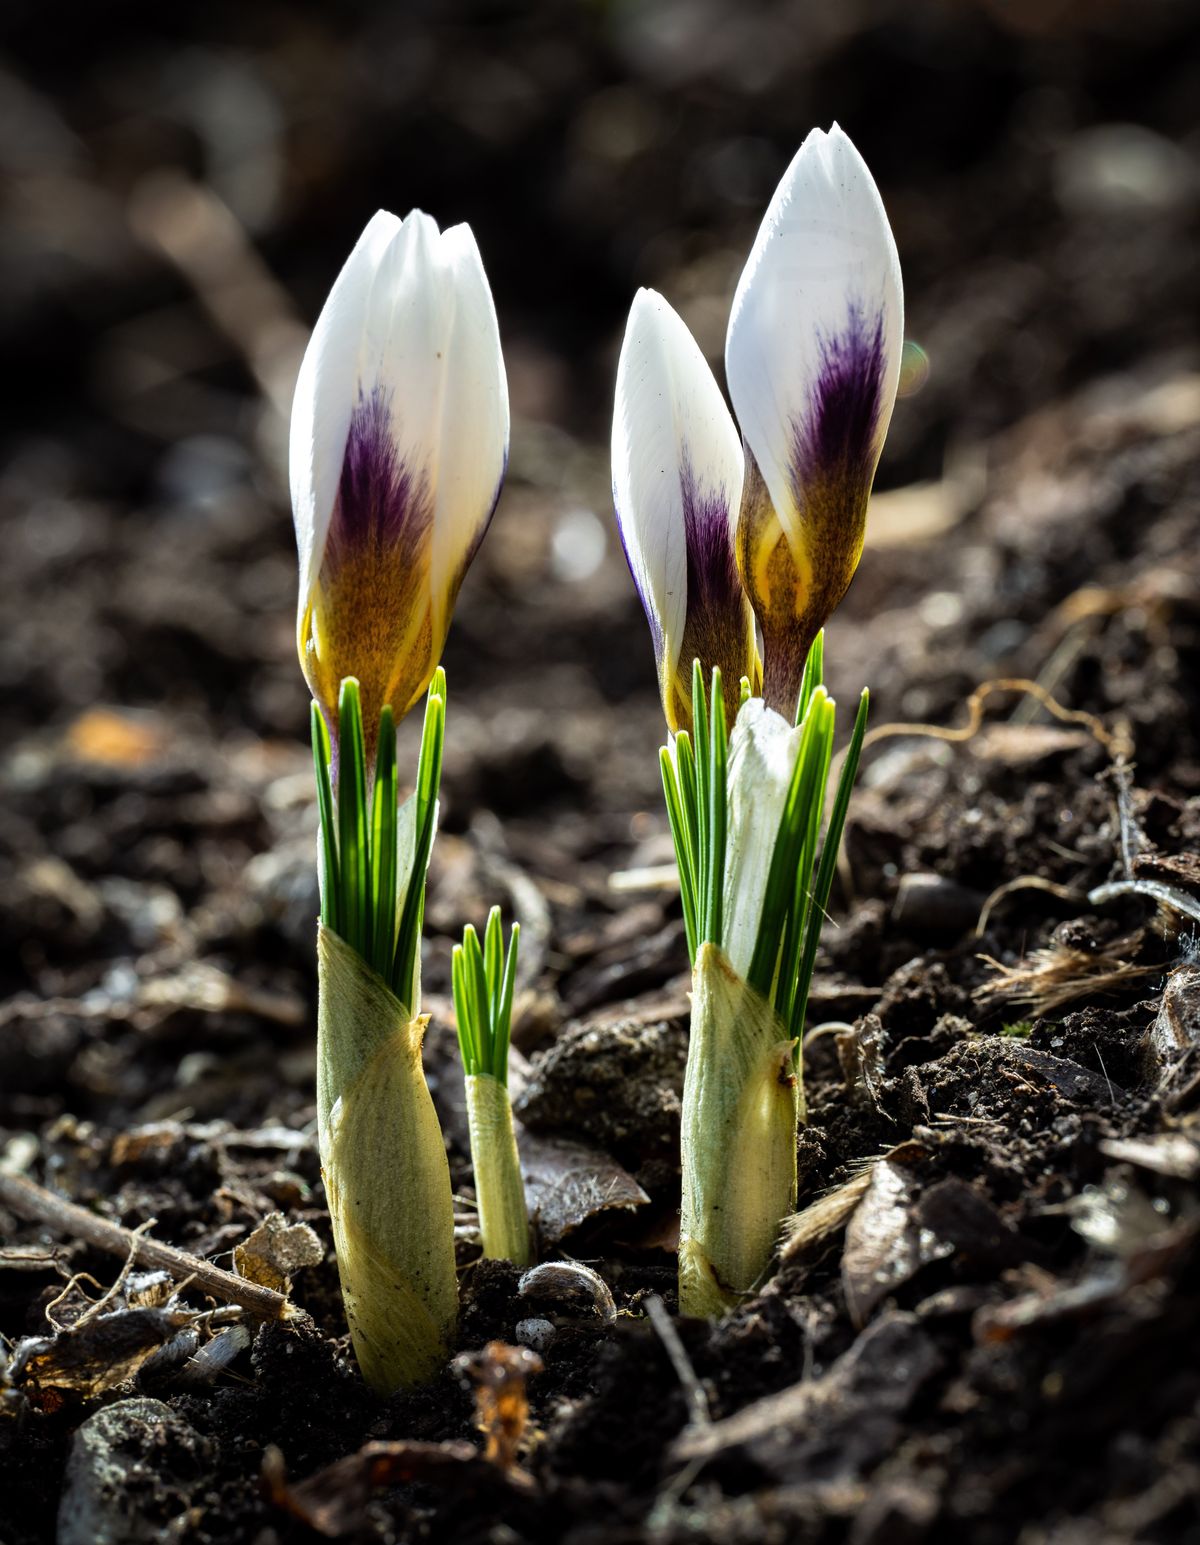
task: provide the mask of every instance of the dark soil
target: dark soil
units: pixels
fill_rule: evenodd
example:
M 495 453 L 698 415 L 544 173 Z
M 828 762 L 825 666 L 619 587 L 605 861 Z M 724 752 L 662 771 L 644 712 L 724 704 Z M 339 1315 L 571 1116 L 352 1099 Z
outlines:
M 134 3 L 111 26 L 14 5 L 3 93 L 10 182 L 0 329 L 14 394 L 3 421 L 0 866 L 0 1162 L 101 1214 L 223 1264 L 267 1214 L 310 1225 L 326 1250 L 293 1280 L 301 1320 L 238 1331 L 200 1292 L 131 1279 L 111 1320 L 77 1324 L 121 1263 L 1 1210 L 0 1538 L 285 1542 L 327 1533 L 360 1540 L 1075 1545 L 1200 1541 L 1200 971 L 1195 967 L 1200 825 L 1200 417 L 1194 292 L 1200 244 L 1195 6 L 1130 5 L 661 8 L 357 7 L 338 24 L 316 9 L 187 7 L 164 19 Z M 844 120 L 879 175 L 906 267 L 910 334 L 930 356 L 928 385 L 899 404 L 860 573 L 829 633 L 830 685 L 845 704 L 870 683 L 873 724 L 963 725 L 981 683 L 1031 678 L 1077 718 L 1064 722 L 1022 691 L 992 690 L 969 740 L 891 736 L 868 749 L 813 995 L 800 1206 L 854 1185 L 839 1223 L 793 1234 L 763 1291 L 720 1324 L 675 1323 L 711 1418 L 705 1422 L 645 1304 L 656 1293 L 673 1312 L 679 1094 L 686 1040 L 686 954 L 677 895 L 623 876 L 670 860 L 655 754 L 662 735 L 648 639 L 610 526 L 604 442 L 614 348 L 634 285 L 654 282 L 680 304 L 716 356 L 736 271 L 775 177 L 810 122 Z M 461 1348 L 537 1343 L 519 1469 L 484 1462 L 466 1372 L 381 1404 L 360 1383 L 344 1329 L 314 1136 L 314 812 L 304 690 L 292 649 L 294 569 L 267 324 L 309 321 L 349 240 L 376 203 L 473 221 L 498 295 L 514 398 L 513 469 L 498 515 L 462 595 L 445 662 L 451 689 L 442 828 L 432 867 L 425 962 L 429 1066 L 465 1216 L 472 1198 L 448 995 L 450 943 L 496 901 L 523 923 L 517 1105 L 538 1162 L 591 1165 L 571 1211 L 543 1217 L 545 1258 L 584 1261 L 608 1284 L 616 1318 L 579 1282 L 519 1290 L 519 1273 L 463 1244 Z M 266 286 L 230 320 L 164 193 L 163 175 L 199 177 L 228 204 L 246 240 L 230 271 Z M 1177 898 L 1087 896 L 1111 879 L 1166 883 Z M 49 1337 L 69 1324 L 33 1377 L 26 1337 Z

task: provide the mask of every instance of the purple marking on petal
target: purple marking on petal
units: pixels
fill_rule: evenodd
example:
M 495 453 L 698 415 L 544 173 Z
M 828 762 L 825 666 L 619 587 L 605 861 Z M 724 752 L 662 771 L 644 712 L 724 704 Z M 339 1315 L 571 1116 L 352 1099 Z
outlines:
M 325 563 L 334 570 L 343 559 L 371 544 L 379 549 L 392 548 L 419 535 L 427 526 L 432 516 L 421 471 L 407 466 L 400 456 L 392 430 L 390 395 L 377 385 L 368 396 L 361 393 L 350 422 L 336 500 L 325 553 Z
M 716 615 L 739 614 L 742 604 L 742 588 L 737 569 L 727 495 L 723 488 L 698 488 L 689 455 L 685 451 L 680 474 L 684 519 L 687 577 L 687 612 Z
M 883 314 L 878 311 L 870 321 L 861 306 L 851 303 L 847 328 L 842 334 L 821 340 L 821 365 L 808 413 L 793 421 L 793 491 L 798 504 L 803 508 L 806 487 L 826 485 L 834 479 L 866 491 L 874 472 L 875 444 L 881 408 L 885 364 Z
M 617 516 L 617 527 L 625 559 L 650 627 L 656 661 L 661 663 L 665 647 L 665 643 L 660 620 L 647 593 L 643 588 L 638 572 L 631 558 L 616 493 L 616 485 L 614 480 L 613 487 L 614 510 Z
M 457 580 L 461 582 L 475 557 L 489 528 L 499 502 L 509 465 L 509 446 L 505 444 L 501 468 L 491 499 L 477 529 L 476 533 L 462 559 Z

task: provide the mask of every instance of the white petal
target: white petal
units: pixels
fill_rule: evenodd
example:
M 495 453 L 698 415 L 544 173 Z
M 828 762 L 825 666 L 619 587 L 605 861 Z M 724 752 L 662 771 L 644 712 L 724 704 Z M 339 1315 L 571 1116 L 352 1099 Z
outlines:
M 878 414 L 872 443 L 865 450 L 872 471 L 882 446 L 896 395 L 903 335 L 903 293 L 897 250 L 880 195 L 867 167 L 848 137 L 835 124 L 829 133 L 814 129 L 804 142 L 775 191 L 738 284 L 726 342 L 726 370 L 732 402 L 748 446 L 760 466 L 775 508 L 794 542 L 798 539 L 793 488 L 795 436 L 820 400 L 820 385 L 830 346 L 847 337 L 856 313 L 872 331 L 878 324 L 882 345 Z
M 356 402 L 363 336 L 372 285 L 382 256 L 400 229 L 401 222 L 391 214 L 381 210 L 368 223 L 335 282 L 315 326 L 299 370 L 291 417 L 289 454 L 291 494 L 300 566 L 299 608 L 302 615 L 320 567 L 334 505 L 351 415 Z
M 689 464 L 694 483 L 723 499 L 730 513 L 731 538 L 741 498 L 743 459 L 739 436 L 708 363 L 681 318 L 658 293 L 641 288 L 633 301 L 618 365 L 612 439 L 613 494 L 621 538 L 634 580 L 651 624 L 664 681 L 672 679 L 678 660 L 687 608 L 687 566 L 683 471 Z
M 727 854 L 724 894 L 725 951 L 738 976 L 746 978 L 751 965 L 776 838 L 803 733 L 802 726 L 792 726 L 759 698 L 751 698 L 740 709 L 730 738 L 727 768 L 728 799 Z
M 510 418 L 507 382 L 494 303 L 475 238 L 466 224 L 451 227 L 441 238 L 439 264 L 442 280 L 454 297 L 454 317 L 445 348 L 437 458 L 436 510 L 431 569 L 435 637 L 453 600 L 452 591 L 484 533 L 498 497 L 508 457 Z

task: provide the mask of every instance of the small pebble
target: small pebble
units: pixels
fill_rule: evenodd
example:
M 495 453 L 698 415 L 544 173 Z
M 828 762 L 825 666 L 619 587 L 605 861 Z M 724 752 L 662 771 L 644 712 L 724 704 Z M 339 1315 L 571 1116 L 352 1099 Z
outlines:
M 555 1338 L 556 1328 L 549 1319 L 532 1317 L 519 1321 L 515 1328 L 515 1339 L 517 1343 L 540 1353 L 546 1351 Z
M 165 1538 L 172 1522 L 187 1512 L 200 1478 L 213 1461 L 212 1447 L 181 1416 L 159 1400 L 132 1397 L 101 1408 L 85 1420 L 74 1435 L 65 1473 L 56 1534 L 60 1545 L 147 1545 Z

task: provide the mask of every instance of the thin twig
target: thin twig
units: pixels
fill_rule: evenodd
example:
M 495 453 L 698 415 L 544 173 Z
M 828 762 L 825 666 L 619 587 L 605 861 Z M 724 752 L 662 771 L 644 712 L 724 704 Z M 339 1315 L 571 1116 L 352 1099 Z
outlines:
M 1094 1040 L 1093 1048 L 1099 1061 L 1107 1086 L 1111 1106 L 1115 1109 L 1115 1100 L 1112 1084 L 1107 1072 L 1102 1055 L 1099 1050 L 1098 1044 Z
M 646 1312 L 668 1356 L 684 1393 L 689 1415 L 689 1422 L 694 1428 L 711 1426 L 712 1420 L 705 1391 L 691 1364 L 675 1326 L 671 1320 L 660 1297 L 651 1294 L 643 1301 Z
M 150 1238 L 98 1216 L 27 1179 L 0 1171 L 0 1203 L 27 1220 L 43 1223 L 54 1232 L 80 1240 L 103 1252 L 135 1261 L 141 1267 L 166 1271 L 175 1281 L 191 1278 L 202 1290 L 223 1301 L 238 1304 L 250 1314 L 264 1320 L 282 1320 L 297 1312 L 284 1295 L 243 1279 L 185 1251 Z
M 950 743 L 961 743 L 971 740 L 983 725 L 983 706 L 986 699 L 997 692 L 1019 692 L 1036 699 L 1040 706 L 1061 722 L 1079 725 L 1087 729 L 1102 747 L 1116 757 L 1125 753 L 1124 737 L 1111 734 L 1098 717 L 1085 711 L 1065 708 L 1038 682 L 1024 678 L 1005 678 L 986 681 L 975 689 L 967 699 L 968 720 L 965 725 L 952 729 L 920 723 L 892 723 L 879 726 L 868 732 L 863 742 L 863 750 L 884 739 L 895 737 L 927 737 Z

